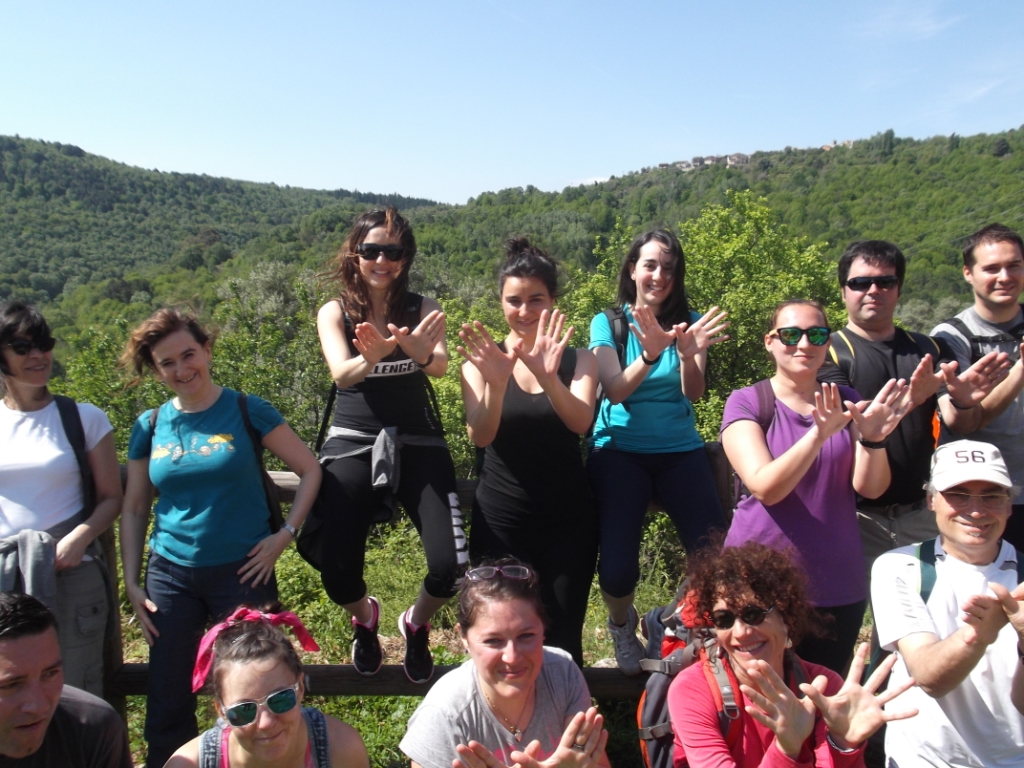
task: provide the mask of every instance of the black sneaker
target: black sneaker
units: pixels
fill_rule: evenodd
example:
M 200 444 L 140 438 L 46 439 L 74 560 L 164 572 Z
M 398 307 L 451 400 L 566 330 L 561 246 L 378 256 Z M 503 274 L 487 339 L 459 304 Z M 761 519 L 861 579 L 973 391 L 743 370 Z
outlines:
M 376 674 L 382 666 L 383 660 L 383 655 L 378 636 L 380 609 L 379 601 L 374 597 L 369 597 L 374 613 L 372 627 L 367 627 L 360 623 L 353 616 L 351 621 L 354 631 L 354 637 L 352 645 L 352 663 L 358 673 L 368 676 Z
M 434 669 L 434 663 L 429 648 L 429 623 L 414 631 L 407 621 L 407 617 L 411 612 L 411 607 L 400 616 L 398 622 L 399 630 L 406 643 L 405 654 L 403 664 L 404 670 L 409 680 L 414 683 L 420 684 L 428 682 L 432 677 Z

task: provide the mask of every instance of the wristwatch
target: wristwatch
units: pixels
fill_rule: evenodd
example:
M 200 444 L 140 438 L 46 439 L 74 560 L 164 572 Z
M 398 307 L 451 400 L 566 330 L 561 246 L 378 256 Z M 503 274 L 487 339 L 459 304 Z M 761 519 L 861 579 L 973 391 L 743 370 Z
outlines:
M 282 529 L 287 531 L 291 536 L 293 541 L 297 538 L 298 530 L 293 526 L 285 522 L 281 526 Z

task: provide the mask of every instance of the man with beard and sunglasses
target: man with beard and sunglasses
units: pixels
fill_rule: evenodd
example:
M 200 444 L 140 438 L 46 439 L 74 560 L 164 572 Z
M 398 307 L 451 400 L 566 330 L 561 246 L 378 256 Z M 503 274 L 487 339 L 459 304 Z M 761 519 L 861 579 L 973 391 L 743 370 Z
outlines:
M 885 551 L 936 536 L 934 517 L 926 507 L 923 486 L 928 477 L 929 460 L 934 447 L 933 419 L 938 407 L 953 420 L 960 413 L 950 401 L 969 407 L 976 405 L 992 388 L 1008 364 L 1006 355 L 989 354 L 970 367 L 958 365 L 953 351 L 945 341 L 898 328 L 893 319 L 901 291 L 907 260 L 895 244 L 879 240 L 864 240 L 850 244 L 839 259 L 838 270 L 839 281 L 849 320 L 844 329 L 834 332 L 829 356 L 819 371 L 819 381 L 851 386 L 865 398 L 873 398 L 891 378 L 908 380 L 908 394 L 915 406 L 884 442 L 892 477 L 888 490 L 877 499 L 857 498 L 858 521 L 864 550 L 865 569 L 869 576 L 874 560 Z

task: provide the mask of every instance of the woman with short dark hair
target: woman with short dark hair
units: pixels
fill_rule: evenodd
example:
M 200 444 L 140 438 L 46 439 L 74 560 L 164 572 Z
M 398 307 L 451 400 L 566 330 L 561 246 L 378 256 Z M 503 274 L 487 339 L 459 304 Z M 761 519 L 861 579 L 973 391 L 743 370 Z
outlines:
M 13 565 L 5 554 L 5 573 L 21 572 L 21 587 L 48 601 L 57 618 L 66 683 L 100 696 L 103 689 L 103 643 L 111 605 L 98 536 L 112 524 L 120 510 L 122 493 L 112 425 L 104 412 L 92 404 L 63 401 L 78 421 L 93 488 L 85 488 L 83 474 L 58 402 L 47 386 L 52 373 L 55 340 L 46 321 L 36 308 L 19 300 L 0 305 L 0 535 L 8 551 L 23 552 L 22 561 Z M 41 545 L 37 557 L 27 557 L 29 537 Z M 31 564 L 45 561 L 48 574 L 30 573 Z M 41 586 L 55 580 L 56 594 L 44 594 Z

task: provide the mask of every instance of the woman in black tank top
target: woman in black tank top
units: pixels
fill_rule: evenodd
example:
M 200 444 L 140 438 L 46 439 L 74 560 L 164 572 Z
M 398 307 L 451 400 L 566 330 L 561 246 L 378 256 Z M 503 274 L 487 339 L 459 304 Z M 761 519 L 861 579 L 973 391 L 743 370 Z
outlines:
M 540 578 L 542 595 L 552 623 L 547 633 L 546 643 L 566 650 L 582 665 L 581 633 L 596 560 L 597 533 L 593 502 L 582 460 L 580 437 L 592 425 L 598 368 L 592 352 L 567 347 L 574 329 L 563 331 L 564 317 L 553 305 L 557 292 L 557 266 L 547 255 L 521 238 L 506 244 L 507 259 L 500 273 L 501 304 L 510 330 L 503 343 L 496 343 L 480 322 L 464 325 L 460 334 L 465 346 L 457 349 L 468 361 L 462 365 L 462 386 L 469 436 L 484 456 L 475 502 L 470 544 L 471 559 L 511 555 L 533 566 Z
M 361 674 L 376 674 L 383 660 L 378 634 L 380 602 L 369 594 L 363 575 L 365 544 L 370 526 L 381 507 L 399 500 L 419 532 L 425 548 L 428 571 L 414 604 L 398 618 L 399 631 L 406 640 L 404 666 L 408 679 L 422 684 L 432 677 L 433 665 L 428 642 L 431 616 L 455 593 L 459 577 L 468 562 L 453 466 L 427 377 L 442 377 L 448 368 L 444 315 L 437 301 L 408 292 L 409 271 L 417 249 L 410 224 L 393 208 L 364 213 L 356 219 L 335 260 L 331 275 L 339 284 L 340 296 L 319 309 L 317 324 L 322 349 L 338 392 L 332 427 L 319 459 L 324 466 L 322 525 L 324 559 L 320 573 L 328 597 L 351 613 L 355 636 L 352 648 L 353 664 Z M 378 459 L 388 458 L 382 481 Z

